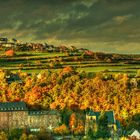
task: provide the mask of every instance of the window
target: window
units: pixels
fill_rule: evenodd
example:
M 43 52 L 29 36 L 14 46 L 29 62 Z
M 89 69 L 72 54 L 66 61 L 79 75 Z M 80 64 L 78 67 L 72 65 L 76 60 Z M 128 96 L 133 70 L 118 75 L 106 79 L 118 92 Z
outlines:
M 32 132 L 39 132 L 41 130 L 38 128 L 33 128 L 29 130 Z

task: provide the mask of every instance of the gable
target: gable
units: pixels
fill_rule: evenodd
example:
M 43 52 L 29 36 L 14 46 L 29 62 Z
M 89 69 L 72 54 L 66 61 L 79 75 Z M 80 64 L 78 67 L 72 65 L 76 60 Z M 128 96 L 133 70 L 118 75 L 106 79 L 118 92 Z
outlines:
M 140 138 L 140 133 L 136 130 L 131 134 L 132 138 L 134 136 L 138 138 Z

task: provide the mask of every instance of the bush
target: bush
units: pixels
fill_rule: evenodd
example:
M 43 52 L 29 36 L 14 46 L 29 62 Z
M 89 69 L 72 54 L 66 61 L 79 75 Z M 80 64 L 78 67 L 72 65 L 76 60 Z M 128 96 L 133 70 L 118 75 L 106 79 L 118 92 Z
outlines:
M 5 53 L 6 56 L 14 56 L 15 54 L 14 50 L 7 50 Z
M 8 140 L 19 139 L 21 137 L 23 130 L 18 128 L 14 129 L 9 130 Z

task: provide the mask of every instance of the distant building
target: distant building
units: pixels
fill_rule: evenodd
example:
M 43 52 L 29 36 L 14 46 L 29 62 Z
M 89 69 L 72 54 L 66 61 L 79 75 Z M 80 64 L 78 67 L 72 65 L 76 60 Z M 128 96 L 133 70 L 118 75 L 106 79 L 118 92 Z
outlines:
M 0 47 L 9 48 L 13 48 L 15 45 L 15 41 L 13 40 L 9 40 L 6 38 L 0 38 Z
M 41 129 L 39 128 L 51 129 L 57 127 L 61 119 L 60 116 L 59 112 L 58 112 L 54 110 L 29 110 L 24 102 L 6 102 L 4 103 L 0 103 L 0 129 L 24 128 L 26 128 L 30 130 L 31 131 L 38 131 Z
M 11 82 L 15 82 L 22 83 L 23 82 L 19 76 L 20 75 L 16 74 L 11 73 L 10 75 L 6 76 L 6 82 L 9 84 L 13 83 Z
M 129 140 L 130 139 L 140 140 L 140 135 L 139 131 L 134 129 L 129 136 Z
M 91 129 L 93 125 L 93 123 L 99 124 L 98 123 L 98 121 L 101 114 L 101 112 L 97 112 L 90 110 L 91 111 L 87 112 L 86 116 L 85 127 L 85 133 L 87 133 L 90 127 Z M 105 111 L 105 115 L 107 118 L 108 123 L 108 127 L 114 130 L 115 132 L 117 129 L 121 129 L 116 127 L 119 126 L 120 127 L 118 120 L 116 121 L 114 114 L 114 112 L 112 111 Z
M 83 53 L 89 50 L 85 48 L 80 48 L 79 47 L 78 52 Z

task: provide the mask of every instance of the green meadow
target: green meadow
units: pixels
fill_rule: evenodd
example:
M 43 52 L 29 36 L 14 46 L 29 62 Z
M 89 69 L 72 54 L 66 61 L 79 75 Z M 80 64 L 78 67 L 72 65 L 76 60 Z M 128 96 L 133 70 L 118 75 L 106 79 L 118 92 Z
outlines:
M 138 64 L 126 64 L 124 61 L 120 62 L 115 62 L 117 63 L 111 62 L 97 61 L 93 59 L 86 59 L 78 60 L 77 57 L 79 57 L 80 54 L 75 54 L 74 56 L 70 56 L 65 53 L 55 52 L 50 53 L 46 52 L 16 52 L 16 55 L 11 57 L 6 57 L 2 56 L 3 52 L 0 52 L 1 57 L 0 58 L 0 68 L 13 71 L 17 71 L 20 70 L 24 72 L 33 73 L 38 73 L 42 70 L 49 69 L 52 71 L 54 71 L 62 69 L 65 67 L 70 66 L 72 66 L 78 70 L 76 71 L 83 71 L 91 73 L 103 71 L 105 71 L 109 73 L 127 73 L 133 75 L 135 75 L 138 69 L 140 69 L 140 65 Z

